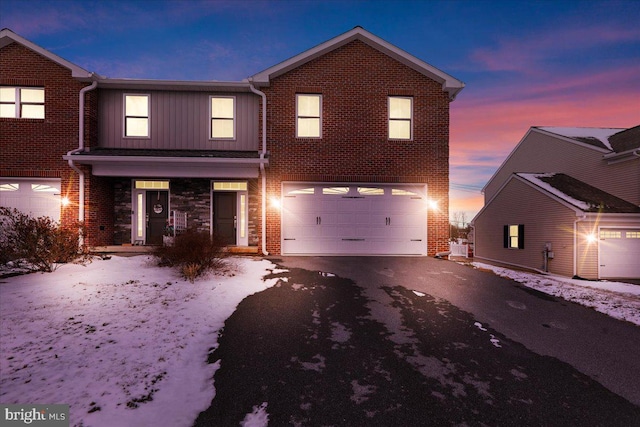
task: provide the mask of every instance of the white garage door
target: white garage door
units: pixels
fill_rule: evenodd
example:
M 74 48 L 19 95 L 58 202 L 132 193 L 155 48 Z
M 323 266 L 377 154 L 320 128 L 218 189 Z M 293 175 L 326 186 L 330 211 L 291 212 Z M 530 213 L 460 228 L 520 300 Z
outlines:
M 288 183 L 283 185 L 282 222 L 282 254 L 329 255 L 333 254 L 352 255 L 427 255 L 427 211 L 425 187 L 418 185 L 399 185 L 309 184 Z
M 51 217 L 55 221 L 60 221 L 61 191 L 60 179 L 22 179 L 0 178 L 0 206 L 15 208 L 34 217 L 47 216 Z
M 600 232 L 599 250 L 600 256 L 600 270 L 599 274 L 601 278 L 627 278 L 640 279 L 640 228 L 634 229 L 606 229 L 602 228 Z

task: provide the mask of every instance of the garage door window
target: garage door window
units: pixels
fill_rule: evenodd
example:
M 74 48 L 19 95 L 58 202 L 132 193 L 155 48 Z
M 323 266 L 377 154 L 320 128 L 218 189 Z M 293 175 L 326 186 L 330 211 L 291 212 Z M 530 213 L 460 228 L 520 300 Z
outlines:
M 323 187 L 322 191 L 324 195 L 345 195 L 349 193 L 349 187 Z
M 629 239 L 640 239 L 640 231 L 627 231 L 626 234 L 626 238 Z
M 371 187 L 358 187 L 357 192 L 358 190 L 358 194 L 362 195 L 371 196 L 380 196 L 384 195 L 384 190 L 383 188 Z
M 394 188 L 392 190 L 392 195 L 395 196 L 419 196 L 419 194 L 415 192 L 404 189 L 400 189 Z
M 607 230 L 601 230 L 600 233 L 600 239 L 618 239 L 622 238 L 622 233 L 621 231 Z
M 300 195 L 314 195 L 315 193 L 315 188 L 311 187 L 309 188 L 301 188 L 292 190 L 288 192 L 287 191 L 287 195 L 293 195 L 291 196 Z
M 19 189 L 19 184 L 17 183 L 6 183 L 4 184 L 0 184 L 0 191 L 18 191 Z

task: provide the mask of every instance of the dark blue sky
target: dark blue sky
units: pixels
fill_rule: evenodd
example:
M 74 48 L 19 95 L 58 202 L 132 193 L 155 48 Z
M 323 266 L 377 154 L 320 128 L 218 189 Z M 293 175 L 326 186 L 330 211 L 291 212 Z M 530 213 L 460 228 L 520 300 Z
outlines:
M 4 0 L 0 2 L 0 25 L 84 68 L 109 77 L 146 78 L 186 80 L 240 80 L 347 31 L 358 25 L 417 57 L 465 82 L 467 86 L 451 105 L 451 211 L 466 211 L 468 220 L 483 206 L 480 190 L 530 126 L 568 126 L 629 127 L 640 124 L 640 1 L 487 1 L 454 0 L 450 1 L 242 1 L 166 1 L 154 0 L 134 1 Z

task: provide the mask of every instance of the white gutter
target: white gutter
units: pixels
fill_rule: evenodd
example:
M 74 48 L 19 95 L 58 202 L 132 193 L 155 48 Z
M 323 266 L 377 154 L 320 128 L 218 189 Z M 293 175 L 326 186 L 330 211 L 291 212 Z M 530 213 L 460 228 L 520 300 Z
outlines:
M 79 131 L 78 148 L 67 153 L 67 157 L 84 150 L 84 137 L 85 93 L 96 88 L 98 83 L 95 79 L 92 84 L 81 89 L 79 95 Z M 75 165 L 72 159 L 68 159 L 69 166 L 79 174 L 79 207 L 78 220 L 83 223 L 85 216 L 85 173 Z
M 248 78 L 249 86 L 252 92 L 262 97 L 262 149 L 260 153 L 260 172 L 262 180 L 261 203 L 261 235 L 262 251 L 263 255 L 268 256 L 269 254 L 266 248 L 266 176 L 264 164 L 264 160 L 266 153 L 267 136 L 266 132 L 267 128 L 266 122 L 267 118 L 266 110 L 267 106 L 267 101 L 265 93 L 255 88 L 253 84 L 253 78 Z

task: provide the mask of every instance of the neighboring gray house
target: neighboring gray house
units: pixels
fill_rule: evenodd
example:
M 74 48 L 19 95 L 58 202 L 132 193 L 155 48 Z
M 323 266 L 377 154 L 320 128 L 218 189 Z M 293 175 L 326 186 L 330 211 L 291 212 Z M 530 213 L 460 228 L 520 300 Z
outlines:
M 617 278 L 640 278 L 640 174 L 640 125 L 629 129 L 596 128 L 532 127 L 484 187 L 485 205 L 473 220 L 475 257 L 481 259 L 569 276 L 577 276 L 590 279 Z

